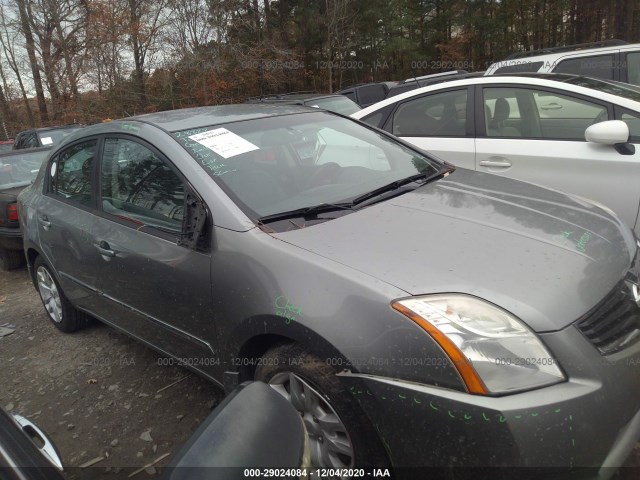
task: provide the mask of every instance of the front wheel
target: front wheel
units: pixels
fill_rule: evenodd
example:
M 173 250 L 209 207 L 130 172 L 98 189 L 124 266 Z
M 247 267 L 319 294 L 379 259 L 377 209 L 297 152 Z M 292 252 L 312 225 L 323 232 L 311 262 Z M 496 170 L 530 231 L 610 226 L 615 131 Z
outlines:
M 378 436 L 352 395 L 345 389 L 336 376 L 336 370 L 298 344 L 286 344 L 275 348 L 266 353 L 256 371 L 255 378 L 268 384 L 286 398 L 302 416 L 308 435 L 312 463 L 314 467 L 336 469 L 370 467 L 389 467 L 389 462 Z

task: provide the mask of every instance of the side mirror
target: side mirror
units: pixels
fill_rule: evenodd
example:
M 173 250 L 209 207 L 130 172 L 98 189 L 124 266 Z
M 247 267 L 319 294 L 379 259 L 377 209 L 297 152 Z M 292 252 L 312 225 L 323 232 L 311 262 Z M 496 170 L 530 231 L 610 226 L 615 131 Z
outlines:
M 635 146 L 628 142 L 630 136 L 628 125 L 624 122 L 620 120 L 612 120 L 597 123 L 588 127 L 585 132 L 585 139 L 589 142 L 615 146 L 614 147 L 621 155 L 633 155 L 635 152 Z
M 186 443 L 164 471 L 161 480 L 243 480 L 260 470 L 303 470 L 311 468 L 311 458 L 306 429 L 300 415 L 284 396 L 265 383 L 256 382 L 242 384 L 217 406 Z
M 627 124 L 620 120 L 612 120 L 597 123 L 588 127 L 585 132 L 585 139 L 589 142 L 613 145 L 620 143 L 627 143 L 629 136 L 629 130 Z
M 205 247 L 204 243 L 206 240 L 205 226 L 207 218 L 207 210 L 203 201 L 193 192 L 187 189 L 185 201 L 185 209 L 183 219 L 183 232 L 177 244 L 190 248 L 195 249 L 199 247 Z

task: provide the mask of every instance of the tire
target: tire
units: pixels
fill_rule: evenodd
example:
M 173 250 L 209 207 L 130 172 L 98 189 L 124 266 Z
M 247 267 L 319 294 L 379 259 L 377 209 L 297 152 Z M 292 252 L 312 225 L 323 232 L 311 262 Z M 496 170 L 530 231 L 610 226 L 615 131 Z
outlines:
M 390 463 L 378 435 L 353 396 L 341 384 L 335 369 L 300 345 L 293 343 L 278 346 L 267 352 L 255 372 L 255 379 L 269 384 L 291 402 L 302 415 L 307 431 L 313 466 L 321 468 L 337 468 L 390 467 Z M 300 396 L 295 397 L 290 394 L 292 383 L 295 390 L 304 392 L 304 397 Z M 324 425 L 329 425 L 337 420 L 339 427 L 323 428 L 323 418 L 328 421 Z
M 7 271 L 11 270 L 16 269 L 24 265 L 24 255 L 23 251 L 19 250 L 13 250 L 2 248 L 0 248 L 0 270 Z
M 64 294 L 59 284 L 48 265 L 43 261 L 42 257 L 37 257 L 34 263 L 34 274 L 38 292 L 49 318 L 56 327 L 61 331 L 67 333 L 72 333 L 82 328 L 88 324 L 88 316 L 84 313 L 77 310 L 69 301 Z

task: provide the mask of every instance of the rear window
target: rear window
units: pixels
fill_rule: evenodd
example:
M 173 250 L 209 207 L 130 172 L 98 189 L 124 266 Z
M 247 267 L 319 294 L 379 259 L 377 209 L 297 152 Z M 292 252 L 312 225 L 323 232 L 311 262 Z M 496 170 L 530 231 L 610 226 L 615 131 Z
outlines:
M 362 109 L 356 103 L 344 96 L 337 96 L 333 97 L 329 97 L 311 100 L 306 103 L 309 106 L 316 107 L 335 112 L 347 116 L 352 114 Z
M 387 94 L 387 98 L 388 98 L 410 91 L 415 89 L 419 86 L 414 82 L 414 83 L 399 85 L 395 87 L 392 87 Z
M 55 145 L 59 144 L 64 138 L 81 128 L 81 125 L 76 127 L 70 127 L 62 129 L 50 130 L 43 131 L 41 132 L 37 132 L 38 137 L 42 146 L 46 146 Z
M 386 87 L 382 84 L 378 84 L 376 85 L 370 85 L 359 87 L 358 90 L 361 105 L 369 105 L 380 101 L 385 98 L 386 94 Z

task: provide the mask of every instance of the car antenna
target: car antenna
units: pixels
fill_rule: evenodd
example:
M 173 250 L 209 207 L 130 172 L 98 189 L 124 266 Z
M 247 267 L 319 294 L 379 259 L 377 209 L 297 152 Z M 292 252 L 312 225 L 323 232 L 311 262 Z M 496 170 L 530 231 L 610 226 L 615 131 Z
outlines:
M 412 66 L 411 71 L 413 75 L 413 80 L 416 84 L 416 88 L 420 88 L 420 85 L 418 81 L 418 77 L 415 72 L 415 70 Z

